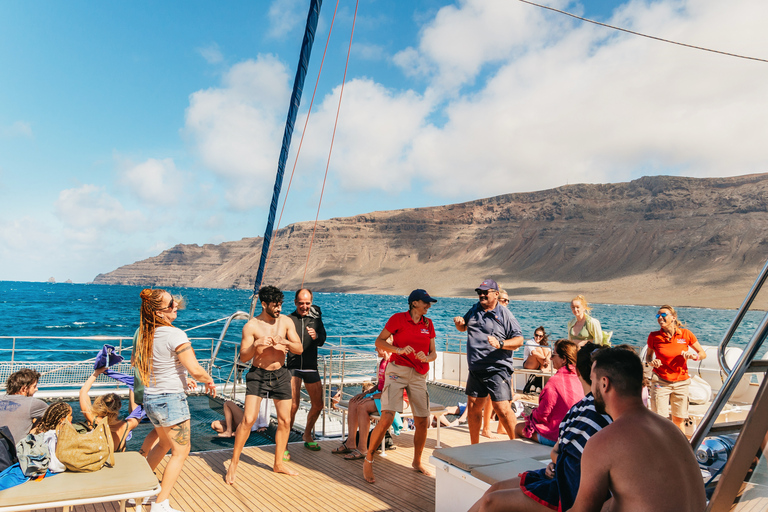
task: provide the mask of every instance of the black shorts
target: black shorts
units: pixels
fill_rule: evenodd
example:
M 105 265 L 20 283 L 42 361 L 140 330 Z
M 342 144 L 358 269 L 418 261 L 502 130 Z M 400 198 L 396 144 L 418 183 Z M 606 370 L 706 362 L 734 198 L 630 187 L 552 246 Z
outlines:
M 505 368 L 486 371 L 469 371 L 469 376 L 467 380 L 466 393 L 469 397 L 483 398 L 490 395 L 493 402 L 508 401 L 512 399 L 511 382 L 511 378 L 512 374 L 511 370 Z
M 306 370 L 292 369 L 291 372 L 292 376 L 302 379 L 305 384 L 311 384 L 316 383 L 321 381 L 320 375 L 318 370 Z
M 283 367 L 273 371 L 263 369 L 256 367 L 251 367 L 246 376 L 246 395 L 252 395 L 264 398 L 271 398 L 275 400 L 290 400 L 292 397 L 291 380 L 291 374 L 289 370 Z

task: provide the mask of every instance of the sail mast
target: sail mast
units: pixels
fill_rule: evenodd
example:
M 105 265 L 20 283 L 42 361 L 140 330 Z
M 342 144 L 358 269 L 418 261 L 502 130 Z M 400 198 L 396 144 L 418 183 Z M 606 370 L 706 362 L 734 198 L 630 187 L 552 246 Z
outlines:
M 297 69 L 295 78 L 284 133 L 268 219 L 263 241 L 260 262 L 254 286 L 254 290 L 250 310 L 250 317 L 253 317 L 258 297 L 258 291 L 261 286 L 272 236 L 274 223 L 288 154 L 295 122 L 300 104 L 303 87 L 308 67 L 318 21 L 322 0 L 311 0 Z

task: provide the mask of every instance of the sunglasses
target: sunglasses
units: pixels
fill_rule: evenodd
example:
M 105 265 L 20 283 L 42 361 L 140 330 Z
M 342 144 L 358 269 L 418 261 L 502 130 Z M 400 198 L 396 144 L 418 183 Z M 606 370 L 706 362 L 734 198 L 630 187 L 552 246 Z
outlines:
M 542 338 L 545 337 L 541 334 L 534 334 L 534 338 Z
M 666 313 L 657 313 L 656 315 L 656 319 L 663 318 L 665 318 L 670 314 Z
M 159 311 L 165 311 L 174 309 L 174 306 L 176 306 L 179 304 L 174 301 L 173 296 L 170 301 L 168 306 L 164 308 L 160 308 Z
M 508 304 L 510 302 L 509 299 L 499 299 L 499 303 L 500 302 L 504 304 Z

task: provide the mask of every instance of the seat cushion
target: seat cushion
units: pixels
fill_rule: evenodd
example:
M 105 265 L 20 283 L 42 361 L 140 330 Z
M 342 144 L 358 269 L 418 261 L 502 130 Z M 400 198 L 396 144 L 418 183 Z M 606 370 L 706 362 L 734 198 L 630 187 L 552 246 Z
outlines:
M 39 481 L 30 481 L 0 492 L 0 505 L 9 506 L 54 502 L 75 499 L 85 499 L 154 490 L 158 485 L 158 480 L 145 459 L 137 452 L 115 453 L 115 466 L 88 473 L 65 472 L 51 476 Z
M 491 485 L 501 481 L 517 477 L 520 473 L 532 470 L 543 469 L 548 464 L 549 459 L 543 461 L 530 458 L 524 458 L 504 463 L 477 467 L 471 470 L 471 475 Z
M 450 464 L 466 471 L 482 466 L 500 464 L 525 458 L 540 459 L 549 459 L 552 448 L 524 439 L 516 439 L 514 440 L 496 441 L 456 447 L 444 448 L 434 450 L 433 456 Z

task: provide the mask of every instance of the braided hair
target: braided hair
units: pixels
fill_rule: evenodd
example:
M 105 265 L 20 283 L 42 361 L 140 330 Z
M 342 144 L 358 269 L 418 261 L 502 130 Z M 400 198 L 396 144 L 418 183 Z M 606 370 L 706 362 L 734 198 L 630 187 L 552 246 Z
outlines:
M 143 382 L 148 384 L 152 369 L 154 335 L 157 327 L 171 325 L 169 321 L 157 314 L 158 310 L 162 309 L 162 303 L 164 295 L 167 291 L 160 289 L 143 289 L 140 294 L 142 301 L 140 313 L 140 323 L 133 361 L 133 366 L 138 370 Z
M 37 434 L 43 433 L 52 430 L 56 429 L 58 425 L 64 421 L 72 412 L 72 408 L 68 403 L 61 401 L 49 405 L 42 417 L 37 422 L 32 429 L 30 433 Z

